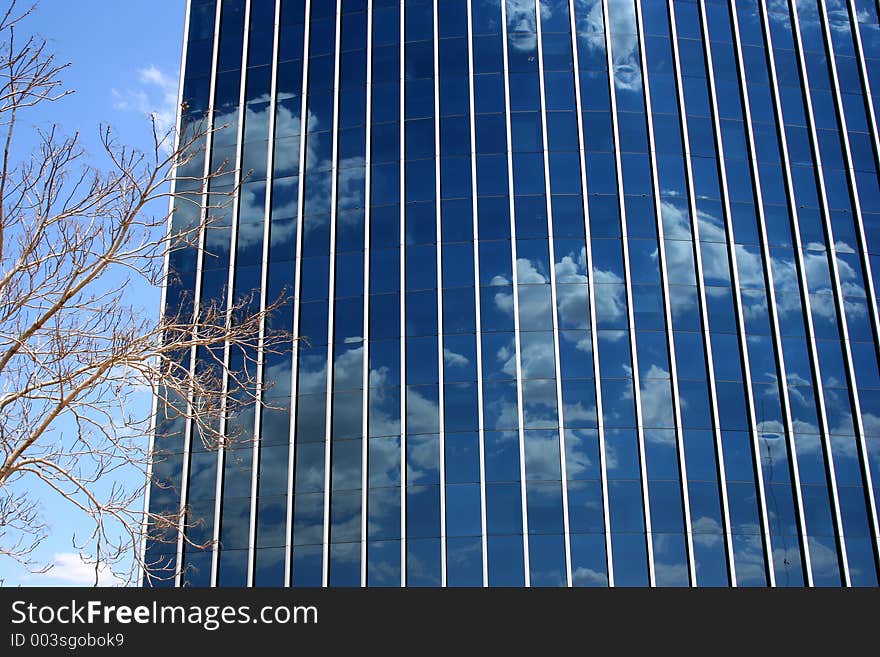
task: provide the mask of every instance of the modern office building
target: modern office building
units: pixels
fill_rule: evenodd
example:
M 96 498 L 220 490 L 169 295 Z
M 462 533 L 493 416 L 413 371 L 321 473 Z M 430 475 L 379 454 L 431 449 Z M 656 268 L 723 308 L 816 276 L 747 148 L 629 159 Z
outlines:
M 201 303 L 258 292 L 254 303 L 267 303 L 287 287 L 293 296 L 271 320 L 300 338 L 292 354 L 256 354 L 270 407 L 235 414 L 228 423 L 257 439 L 208 452 L 181 422 L 154 469 L 151 510 L 187 508 L 193 542 L 217 541 L 207 548 L 147 542 L 146 555 L 186 566 L 174 584 L 205 586 L 878 586 L 880 415 L 877 287 L 880 283 L 880 30 L 875 0 L 189 0 L 183 60 L 180 118 L 184 129 L 205 117 L 216 128 L 187 173 L 201 175 L 228 160 L 238 172 L 212 181 L 212 193 L 242 185 L 234 203 L 203 238 L 208 249 L 175 252 L 165 306 L 169 312 L 186 289 Z M 179 207 L 172 226 L 193 219 Z

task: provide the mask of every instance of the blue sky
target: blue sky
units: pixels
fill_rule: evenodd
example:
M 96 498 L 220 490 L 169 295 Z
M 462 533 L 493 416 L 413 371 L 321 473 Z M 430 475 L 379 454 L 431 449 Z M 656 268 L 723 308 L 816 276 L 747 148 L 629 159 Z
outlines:
M 122 143 L 145 149 L 150 149 L 151 137 L 148 114 L 154 112 L 171 126 L 175 110 L 185 7 L 185 0 L 41 0 L 34 12 L 21 26 L 17 34 L 35 33 L 45 38 L 60 62 L 70 62 L 71 66 L 61 75 L 65 89 L 73 89 L 75 93 L 55 103 L 44 103 L 21 117 L 20 147 L 25 144 L 36 126 L 58 124 L 62 133 L 80 132 L 83 144 L 90 153 L 99 154 L 98 125 L 109 122 Z M 10 560 L 0 557 L 0 579 L 4 585 L 71 585 L 90 584 L 94 572 L 81 562 L 72 547 L 72 537 L 82 519 L 71 514 L 68 507 L 48 497 L 43 513 L 50 526 L 50 534 L 35 556 L 44 563 L 54 563 L 54 567 L 44 575 L 32 575 Z M 138 290 L 138 303 L 158 313 L 159 289 Z M 114 583 L 108 574 L 101 583 Z M 21 7 L 26 8 L 29 2 L 22 0 Z

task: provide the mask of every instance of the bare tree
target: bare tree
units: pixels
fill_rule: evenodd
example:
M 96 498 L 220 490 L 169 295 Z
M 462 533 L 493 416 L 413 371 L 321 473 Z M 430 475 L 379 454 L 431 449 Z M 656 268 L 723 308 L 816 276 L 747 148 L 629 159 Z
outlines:
M 0 137 L 3 141 L 0 190 L 0 557 L 12 558 L 33 571 L 48 567 L 34 558 L 35 551 L 51 530 L 52 520 L 41 512 L 47 495 L 82 518 L 83 531 L 73 538 L 76 549 L 98 572 L 108 568 L 130 583 L 141 570 L 157 578 L 174 576 L 167 563 L 151 563 L 140 554 L 145 532 L 155 541 L 177 542 L 187 509 L 145 512 L 143 498 L 151 462 L 182 448 L 183 427 L 207 449 L 220 449 L 235 439 L 224 418 L 259 401 L 261 386 L 253 366 L 256 353 L 290 349 L 290 335 L 267 328 L 267 318 L 284 300 L 259 303 L 259 293 L 207 301 L 185 292 L 167 301 L 162 317 L 157 309 L 143 308 L 138 297 L 165 284 L 167 263 L 184 263 L 188 268 L 213 255 L 207 235 L 217 227 L 217 234 L 228 235 L 216 222 L 236 196 L 233 185 L 205 200 L 208 185 L 234 177 L 227 165 L 206 173 L 202 166 L 207 130 L 203 122 L 190 125 L 183 135 L 161 134 L 153 121 L 153 147 L 145 153 L 120 145 L 109 128 L 100 128 L 101 166 L 91 165 L 77 135 L 63 137 L 55 127 L 37 131 L 38 145 L 28 160 L 14 162 L 23 112 L 35 105 L 57 101 L 67 94 L 58 78 L 67 65 L 57 61 L 40 38 L 18 39 L 16 32 L 29 10 L 19 11 L 13 0 L 0 19 Z M 237 352 L 239 367 L 229 367 L 230 354 Z

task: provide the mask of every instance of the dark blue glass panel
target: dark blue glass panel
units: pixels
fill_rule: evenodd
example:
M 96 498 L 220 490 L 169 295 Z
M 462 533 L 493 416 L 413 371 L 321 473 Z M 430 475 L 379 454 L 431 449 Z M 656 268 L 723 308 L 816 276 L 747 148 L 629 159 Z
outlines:
M 478 484 L 461 484 L 446 486 L 446 535 L 452 537 L 463 536 L 479 536 L 481 532 L 481 515 L 480 488 Z
M 322 549 L 320 545 L 294 547 L 293 552 L 292 577 L 292 586 L 297 587 L 320 587 L 322 584 Z
M 547 535 L 533 535 L 529 537 L 529 553 L 530 585 L 534 587 L 566 586 L 566 578 L 564 537 L 560 534 L 551 534 Z
M 329 582 L 330 586 L 353 587 L 360 586 L 361 578 L 361 543 L 336 543 L 330 546 L 330 561 Z
M 369 543 L 367 553 L 367 586 L 384 586 L 399 587 L 401 583 L 400 565 L 401 549 L 399 541 L 380 541 Z
M 570 538 L 572 579 L 573 586 L 588 587 L 601 587 L 608 586 L 606 561 L 605 536 L 600 534 L 572 534 Z
M 615 586 L 632 586 L 643 587 L 648 585 L 648 573 L 645 538 L 645 534 L 639 534 L 612 532 L 612 549 L 614 569 L 614 578 Z
M 406 546 L 407 551 L 406 560 L 406 580 L 407 586 L 420 587 L 418 586 L 437 587 L 441 585 L 441 546 L 439 538 L 419 539 L 407 539 Z
M 523 540 L 522 535 L 494 536 L 490 534 L 488 538 L 488 573 L 490 586 L 521 587 L 525 584 Z
M 449 537 L 447 541 L 447 586 L 453 587 L 460 586 L 466 586 L 473 587 L 482 585 L 483 581 L 482 546 L 482 540 L 477 537 Z

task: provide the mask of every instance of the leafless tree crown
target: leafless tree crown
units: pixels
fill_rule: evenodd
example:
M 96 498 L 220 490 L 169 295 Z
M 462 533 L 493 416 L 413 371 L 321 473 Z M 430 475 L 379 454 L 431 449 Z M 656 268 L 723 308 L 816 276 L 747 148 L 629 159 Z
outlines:
M 250 435 L 236 436 L 226 419 L 259 402 L 261 386 L 254 365 L 258 353 L 286 351 L 292 345 L 288 332 L 267 329 L 267 319 L 286 299 L 261 301 L 259 292 L 201 300 L 193 293 L 192 272 L 203 259 L 213 256 L 210 235 L 229 236 L 229 209 L 237 197 L 230 166 L 206 171 L 204 145 L 211 131 L 204 121 L 190 124 L 184 135 L 162 134 L 153 121 L 153 147 L 146 152 L 122 146 L 109 127 L 100 127 L 101 163 L 91 163 L 77 135 L 63 136 L 55 126 L 36 130 L 37 143 L 27 158 L 16 157 L 22 141 L 33 138 L 33 128 L 23 123 L 28 107 L 55 102 L 67 95 L 58 77 L 68 65 L 57 61 L 39 37 L 20 38 L 16 32 L 29 13 L 12 1 L 0 20 L 0 136 L 3 146 L 0 180 L 0 503 L 0 559 L 11 557 L 33 571 L 47 568 L 33 556 L 53 525 L 43 510 L 51 495 L 53 507 L 69 509 L 83 520 L 73 545 L 98 572 L 108 566 L 129 582 L 143 569 L 149 576 L 170 577 L 175 571 L 141 554 L 145 530 L 153 542 L 175 544 L 188 514 L 179 504 L 180 494 L 162 478 L 162 459 L 183 449 L 185 434 L 201 449 L 216 450 Z M 141 305 L 144 292 L 166 285 L 166 263 L 170 263 L 164 313 Z M 158 498 L 147 513 L 143 498 L 146 485 Z

